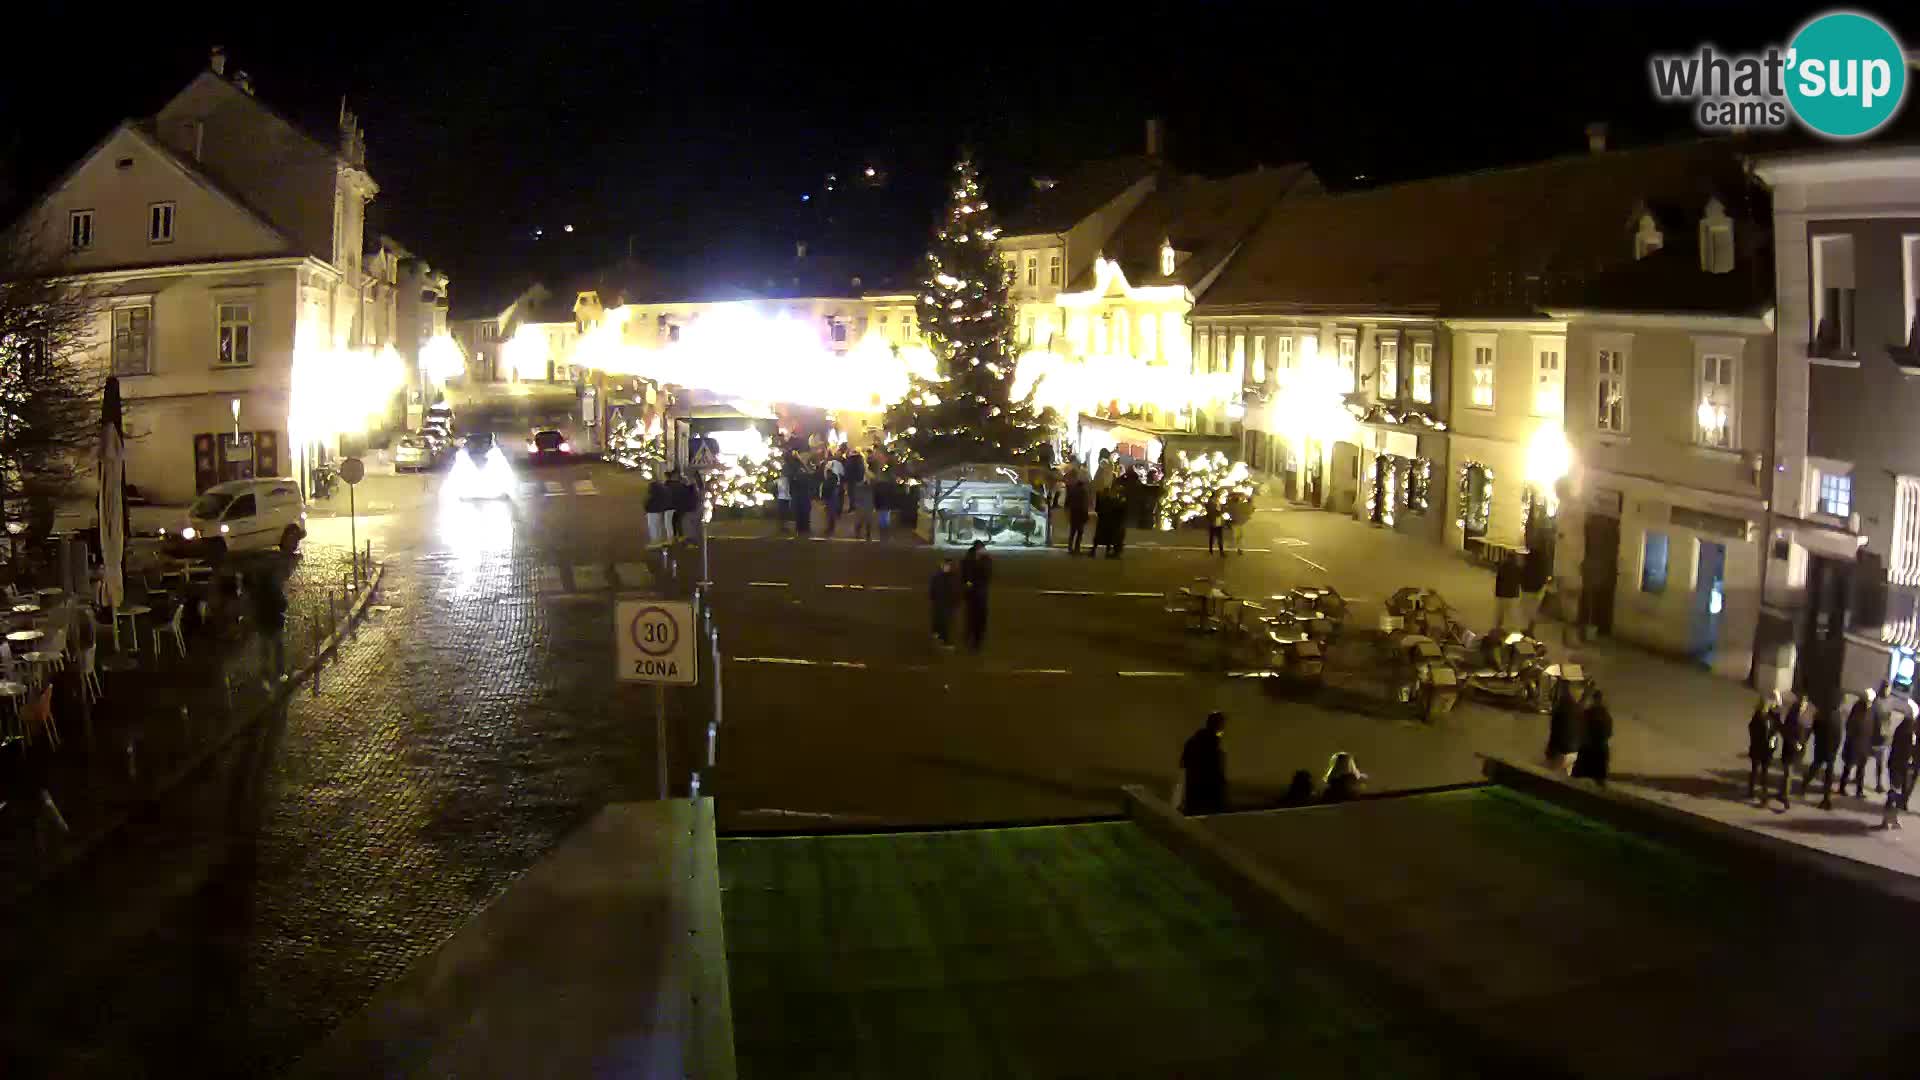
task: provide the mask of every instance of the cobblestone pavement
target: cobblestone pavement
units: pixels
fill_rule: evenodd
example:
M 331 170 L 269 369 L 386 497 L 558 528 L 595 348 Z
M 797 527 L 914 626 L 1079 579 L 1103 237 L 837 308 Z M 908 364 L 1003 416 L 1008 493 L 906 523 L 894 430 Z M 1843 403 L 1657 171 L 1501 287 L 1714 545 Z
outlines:
M 611 615 L 615 595 L 649 581 L 640 546 L 639 485 L 612 468 L 575 466 L 527 472 L 512 504 L 439 504 L 364 515 L 355 527 L 388 565 L 380 603 L 320 682 L 222 754 L 212 769 L 121 831 L 109 845 L 0 920 L 0 948 L 11 962 L 0 1029 L 10 1075 L 145 1076 L 191 1069 L 209 1077 L 269 1075 L 429 950 L 604 802 L 654 797 L 651 695 L 612 682 Z M 1227 710 L 1235 799 L 1256 803 L 1279 794 L 1296 768 L 1322 769 L 1333 750 L 1353 751 L 1378 788 L 1410 788 L 1475 778 L 1479 752 L 1536 758 L 1544 739 L 1544 718 L 1469 705 L 1432 727 L 1393 711 L 1355 711 L 1284 699 L 1267 681 L 1228 677 L 1214 642 L 1183 633 L 1160 609 L 1163 591 L 1222 567 L 1185 534 L 1137 537 L 1121 561 L 1069 559 L 1060 551 L 1008 552 L 998 558 L 990 636 L 981 655 L 940 653 L 929 642 L 924 588 L 936 555 L 917 543 L 784 542 L 754 520 L 717 526 L 710 548 L 727 708 L 717 767 L 702 778 L 732 830 L 833 824 L 1012 820 L 1113 813 L 1122 783 L 1170 784 L 1179 744 L 1211 707 Z M 1327 578 L 1366 603 L 1428 575 L 1461 604 L 1482 573 L 1445 554 L 1323 515 L 1261 514 L 1245 556 L 1223 561 L 1230 586 L 1249 594 Z M 1602 648 L 1591 656 L 1623 703 L 1615 765 L 1621 772 L 1680 777 L 1724 761 L 1730 742 L 1720 709 L 1738 709 L 1742 691 L 1696 672 Z M 669 763 L 677 791 L 703 756 L 709 687 L 673 694 Z M 347 521 L 315 520 L 314 547 L 345 543 Z M 1696 715 L 1666 715 L 1656 695 L 1704 703 Z

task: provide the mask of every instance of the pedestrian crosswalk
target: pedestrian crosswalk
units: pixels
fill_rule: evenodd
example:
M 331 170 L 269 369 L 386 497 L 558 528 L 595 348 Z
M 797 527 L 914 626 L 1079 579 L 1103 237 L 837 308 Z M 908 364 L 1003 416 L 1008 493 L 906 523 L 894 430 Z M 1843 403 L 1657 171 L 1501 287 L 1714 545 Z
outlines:
M 581 478 L 570 481 L 552 479 L 524 481 L 521 485 L 521 490 L 527 497 L 555 497 L 570 494 L 582 496 L 593 496 L 599 494 L 597 486 L 592 478 Z
M 654 577 L 645 565 L 637 562 L 620 563 L 546 564 L 536 566 L 534 574 L 534 589 L 539 596 L 553 597 L 647 589 L 654 587 Z

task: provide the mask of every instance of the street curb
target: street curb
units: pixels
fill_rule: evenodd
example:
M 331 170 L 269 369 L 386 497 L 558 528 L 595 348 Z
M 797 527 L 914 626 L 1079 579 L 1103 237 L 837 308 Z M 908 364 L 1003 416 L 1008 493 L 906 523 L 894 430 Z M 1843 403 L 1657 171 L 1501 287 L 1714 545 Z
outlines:
M 229 746 L 240 735 L 253 728 L 289 699 L 304 679 L 309 679 L 330 653 L 336 654 L 343 634 L 348 633 L 359 621 L 384 577 L 385 564 L 376 564 L 373 574 L 335 632 L 324 639 L 309 662 L 296 669 L 283 688 L 269 697 L 259 708 L 153 784 L 129 798 L 121 808 L 36 875 L 17 883 L 0 896 L 0 910 L 27 898 L 68 869 L 84 860 L 129 822 L 135 814 L 148 808 L 170 793 Z

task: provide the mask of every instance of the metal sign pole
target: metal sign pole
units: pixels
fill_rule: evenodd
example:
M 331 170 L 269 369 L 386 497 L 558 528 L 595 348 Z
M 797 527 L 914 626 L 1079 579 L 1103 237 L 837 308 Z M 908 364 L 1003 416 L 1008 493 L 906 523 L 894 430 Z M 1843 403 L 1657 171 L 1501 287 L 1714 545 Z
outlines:
M 713 717 L 709 729 L 707 764 L 709 768 L 714 766 L 715 748 L 714 744 L 718 728 L 723 718 L 723 699 L 721 657 L 716 626 L 709 622 L 708 630 L 711 647 L 712 666 L 711 670 L 714 690 Z
M 354 583 L 356 592 L 359 586 L 359 556 L 357 538 L 357 509 L 355 499 L 356 484 L 349 484 L 350 518 L 350 552 L 354 570 Z
M 668 731 L 666 689 L 664 684 L 655 683 L 657 770 L 658 799 L 665 801 L 669 796 L 668 761 Z

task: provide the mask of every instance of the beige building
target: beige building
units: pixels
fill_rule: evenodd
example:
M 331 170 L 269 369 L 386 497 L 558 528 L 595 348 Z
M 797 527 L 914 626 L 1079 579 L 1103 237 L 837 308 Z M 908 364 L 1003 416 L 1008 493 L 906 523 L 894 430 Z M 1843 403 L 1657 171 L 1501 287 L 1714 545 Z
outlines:
M 391 317 L 375 300 L 377 278 L 362 262 L 364 207 L 378 189 L 365 167 L 364 142 L 356 120 L 342 110 L 337 142 L 319 141 L 258 100 L 245 74 L 226 75 L 224 55 L 216 51 L 211 65 L 147 120 L 126 122 L 105 137 L 35 202 L 25 221 L 82 286 L 100 296 L 96 354 L 102 370 L 119 376 L 127 407 L 128 480 L 159 501 L 183 501 L 220 479 L 294 473 L 319 455 L 339 451 L 338 403 L 308 400 L 304 422 L 296 392 L 296 368 L 312 357 L 308 384 L 324 384 L 337 356 L 378 347 Z M 360 401 L 369 414 L 385 406 Z

